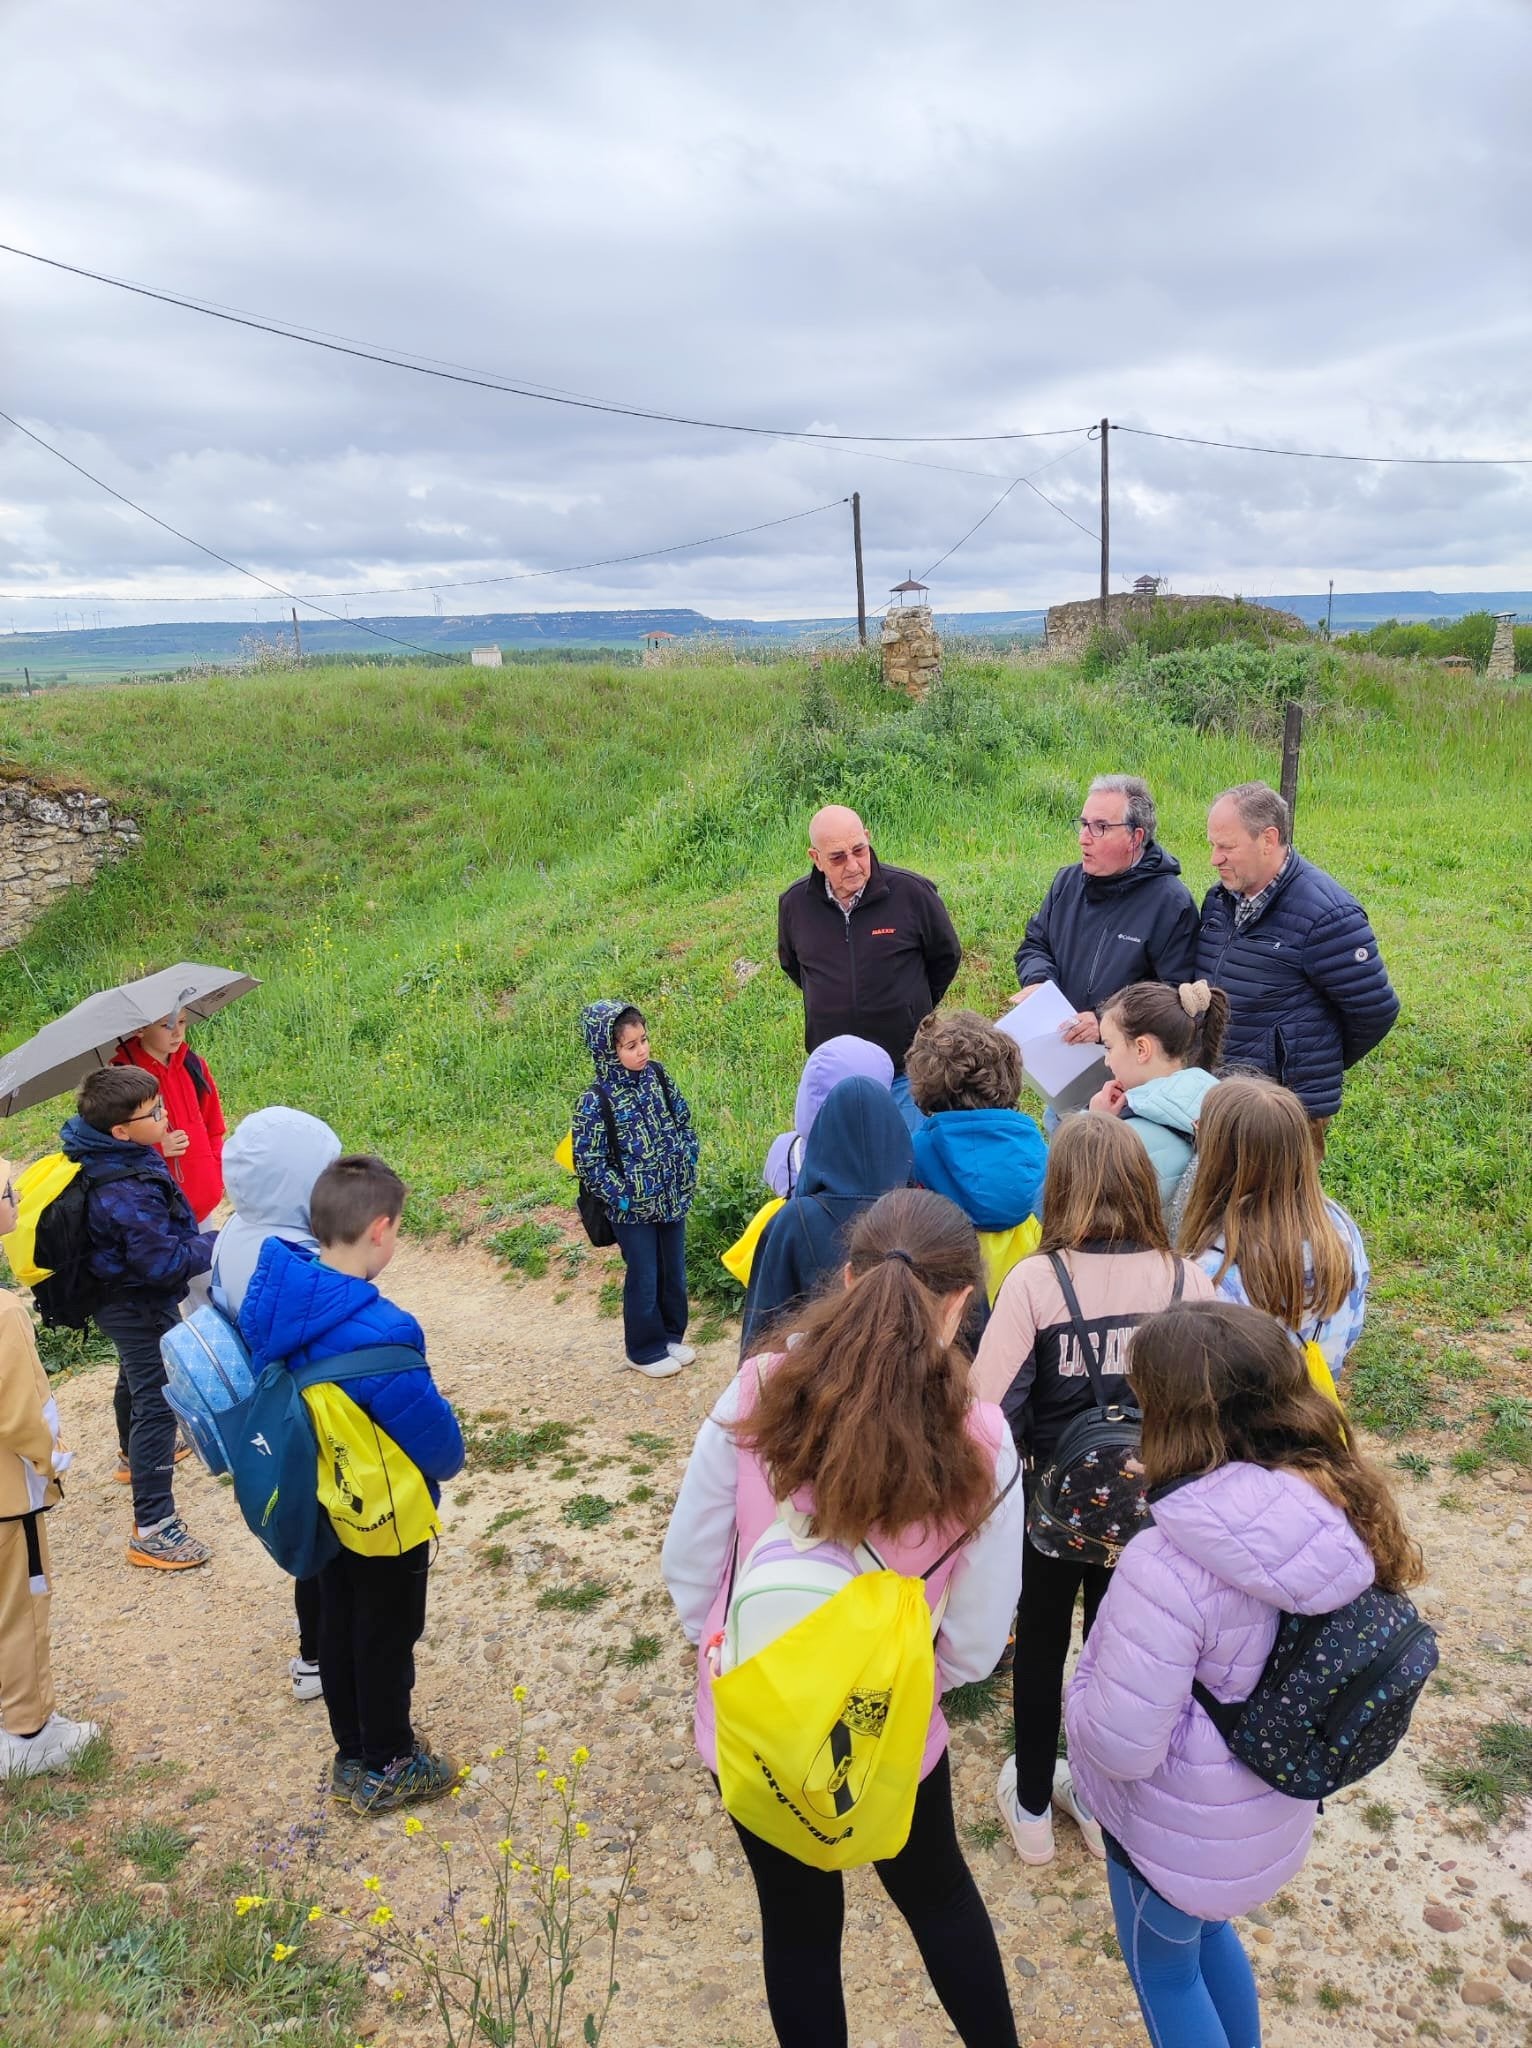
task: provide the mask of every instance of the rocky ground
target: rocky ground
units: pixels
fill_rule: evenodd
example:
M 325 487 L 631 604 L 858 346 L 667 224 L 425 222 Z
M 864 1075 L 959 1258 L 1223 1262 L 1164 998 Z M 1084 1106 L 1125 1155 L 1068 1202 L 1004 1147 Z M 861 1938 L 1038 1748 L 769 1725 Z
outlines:
M 509 1766 L 491 1755 L 515 1730 L 514 1683 L 528 1687 L 528 1734 L 560 1759 L 581 1743 L 593 1752 L 584 1787 L 592 1874 L 614 1872 L 624 1829 L 640 1833 L 638 1887 L 623 1919 L 611 2048 L 752 2048 L 768 2043 L 753 1895 L 734 1838 L 690 1741 L 691 1659 L 672 1624 L 657 1567 L 666 1515 L 695 1429 L 732 1369 L 732 1341 L 713 1343 L 693 1369 L 660 1384 L 620 1369 L 620 1326 L 599 1313 L 594 1280 L 515 1282 L 478 1250 L 408 1246 L 390 1275 L 390 1290 L 423 1319 L 442 1387 L 486 1431 L 556 1420 L 581 1425 L 568 1451 L 504 1473 L 473 1464 L 449 1489 L 416 1694 L 418 1721 L 438 1745 L 479 1768 L 462 1801 L 428 1814 L 438 1834 L 488 1818 Z M 1331 2034 L 1349 2043 L 1532 2041 L 1532 1835 L 1525 1820 L 1485 1833 L 1427 1782 L 1422 1765 L 1466 1752 L 1476 1728 L 1525 1713 L 1532 1648 L 1532 1479 L 1510 1467 L 1444 1482 L 1436 1437 L 1433 1475 L 1400 1479 L 1431 1573 L 1420 1603 L 1441 1634 L 1443 1664 L 1403 1754 L 1324 1812 L 1306 1871 L 1241 1928 L 1263 1987 L 1268 2042 L 1286 2048 Z M 181 1502 L 191 1526 L 218 1547 L 210 1569 L 174 1577 L 132 1571 L 122 1559 L 129 1503 L 112 1478 L 109 1370 L 95 1369 L 61 1390 L 68 1435 L 81 1452 L 65 1508 L 51 1519 L 56 1562 L 55 1661 L 63 1708 L 109 1721 L 118 1760 L 143 1766 L 142 1812 L 196 1832 L 187 1870 L 211 1887 L 241 1858 L 331 1907 L 371 1907 L 362 1876 L 378 1876 L 400 1926 L 428 1928 L 443 1905 L 439 1862 L 398 1820 L 363 1821 L 319 1796 L 328 1750 L 322 1706 L 292 1700 L 285 1667 L 293 1645 L 290 1592 L 241 1527 L 230 1494 L 197 1468 L 186 1473 Z M 1024 1873 L 992 1826 L 994 1777 L 1007 1748 L 1005 1719 L 957 1730 L 953 1758 L 961 1824 L 1006 1957 L 1024 2042 L 1109 2048 L 1143 2038 L 1113 1938 L 1104 1877 L 1064 1823 L 1055 1864 Z M 953 2038 L 902 1925 L 870 1874 L 849 1878 L 845 1968 L 854 2048 L 933 2048 Z M 383 2048 L 435 2039 L 409 1977 L 378 1957 L 365 2033 Z M 607 1590 L 582 1613 L 539 1607 L 538 1596 L 591 1583 Z M 21 1887 L 0 1910 L 30 1916 L 47 1902 Z

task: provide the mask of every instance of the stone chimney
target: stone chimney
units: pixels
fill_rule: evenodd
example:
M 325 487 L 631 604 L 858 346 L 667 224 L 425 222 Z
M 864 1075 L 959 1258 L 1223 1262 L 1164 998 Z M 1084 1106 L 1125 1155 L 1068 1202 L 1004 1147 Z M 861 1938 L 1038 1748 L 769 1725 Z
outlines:
M 883 617 L 881 636 L 882 677 L 885 684 L 916 698 L 924 698 L 932 685 L 941 680 L 941 648 L 930 607 L 922 604 L 891 606 Z
M 1516 668 L 1513 629 L 1517 615 L 1513 612 L 1497 613 L 1494 639 L 1487 667 L 1487 681 L 1510 684 L 1514 681 Z

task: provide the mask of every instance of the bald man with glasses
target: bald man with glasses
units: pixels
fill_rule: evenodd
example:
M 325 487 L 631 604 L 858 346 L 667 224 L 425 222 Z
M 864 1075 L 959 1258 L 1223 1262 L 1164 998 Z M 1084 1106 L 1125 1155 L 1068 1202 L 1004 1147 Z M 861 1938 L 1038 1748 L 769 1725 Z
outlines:
M 1070 1043 L 1099 1043 L 1101 1007 L 1119 990 L 1139 980 L 1160 981 L 1172 986 L 1194 979 L 1200 915 L 1176 860 L 1155 841 L 1156 811 L 1147 783 L 1135 776 L 1105 775 L 1092 781 L 1077 822 L 1079 861 L 1058 871 L 1015 956 L 1021 1003 L 1040 984 L 1052 979 L 1077 1013 L 1064 1035 Z

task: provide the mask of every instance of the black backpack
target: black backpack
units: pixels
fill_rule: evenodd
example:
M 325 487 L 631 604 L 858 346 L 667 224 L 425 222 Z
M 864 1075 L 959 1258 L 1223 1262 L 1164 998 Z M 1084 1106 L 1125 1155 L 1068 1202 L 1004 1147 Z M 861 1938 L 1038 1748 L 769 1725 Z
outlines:
M 588 1240 L 594 1247 L 603 1248 L 613 1245 L 617 1240 L 610 1213 L 598 1194 L 581 1180 L 577 1188 L 577 1209 Z M 623 1164 L 620 1143 L 614 1114 L 607 1088 L 598 1082 L 596 1091 L 605 1127 L 609 1162 L 615 1173 L 622 1174 Z M 657 1060 L 652 1063 L 669 1116 L 675 1121 L 674 1107 L 667 1075 Z
M 1095 1406 L 1069 1420 L 1048 1460 L 1035 1475 L 1027 1516 L 1027 1539 L 1043 1555 L 1085 1564 L 1114 1566 L 1129 1539 L 1150 1522 L 1139 1461 L 1141 1413 L 1129 1395 L 1111 1404 L 1104 1397 L 1101 1367 L 1105 1359 L 1105 1332 L 1099 1361 L 1068 1270 L 1058 1252 L 1048 1256 L 1067 1307 L 1089 1379 Z M 1182 1298 L 1185 1268 L 1177 1257 L 1171 1303 Z
M 1321 1616 L 1284 1615 L 1272 1650 L 1253 1692 L 1244 1701 L 1220 1702 L 1198 1681 L 1192 1693 L 1235 1757 L 1272 1788 L 1298 1800 L 1320 1800 L 1372 1772 L 1394 1751 L 1406 1732 L 1416 1701 L 1439 1660 L 1435 1634 L 1406 1597 L 1372 1588 L 1342 1608 Z
M 48 1276 L 33 1285 L 33 1298 L 43 1325 L 49 1328 L 66 1328 L 83 1331 L 104 1297 L 104 1287 L 89 1270 L 91 1247 L 86 1212 L 88 1192 L 84 1171 L 76 1173 L 40 1213 L 36 1227 L 34 1260 L 37 1266 L 49 1269 Z

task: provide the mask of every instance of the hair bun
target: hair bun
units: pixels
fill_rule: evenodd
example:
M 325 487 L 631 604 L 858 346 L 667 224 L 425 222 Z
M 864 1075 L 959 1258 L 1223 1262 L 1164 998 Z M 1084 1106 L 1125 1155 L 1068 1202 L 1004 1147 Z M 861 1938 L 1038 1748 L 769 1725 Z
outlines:
M 1210 1008 L 1212 991 L 1207 980 L 1199 980 L 1195 982 L 1179 984 L 1178 995 L 1181 1006 L 1188 1016 L 1195 1020 Z

